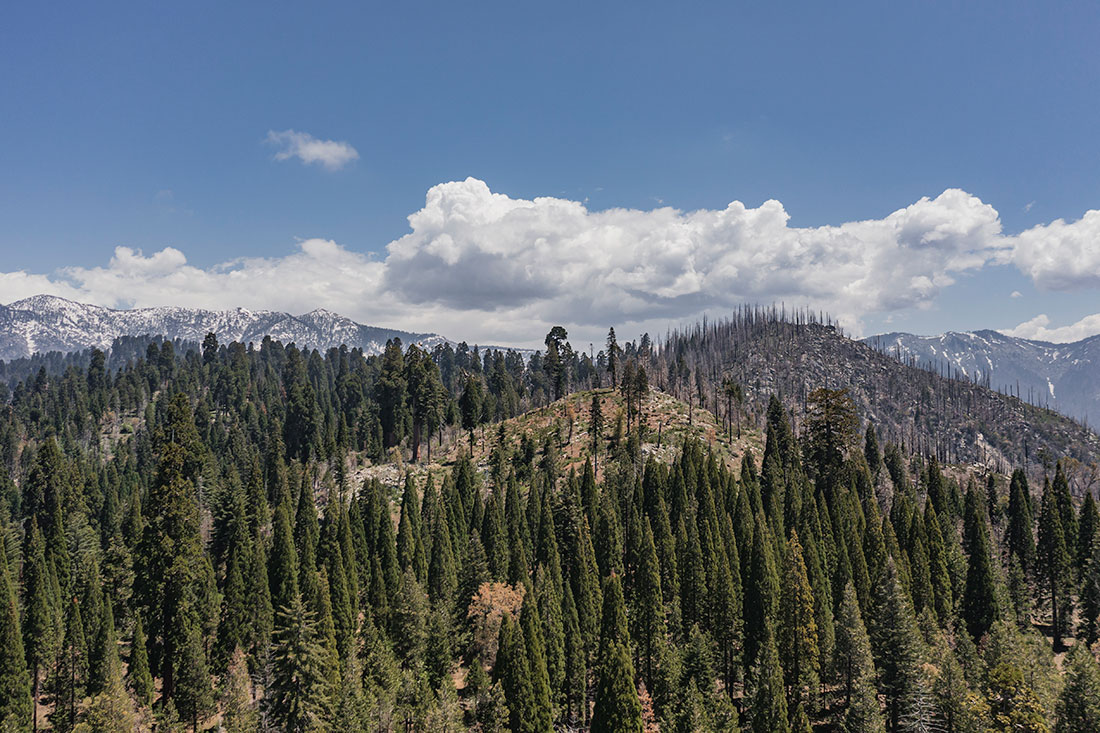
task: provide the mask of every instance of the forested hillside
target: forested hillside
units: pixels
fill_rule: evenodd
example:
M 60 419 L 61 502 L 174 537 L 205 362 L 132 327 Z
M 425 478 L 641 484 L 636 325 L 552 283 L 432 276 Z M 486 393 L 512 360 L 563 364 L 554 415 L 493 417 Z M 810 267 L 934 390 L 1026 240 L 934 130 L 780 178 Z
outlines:
M 864 343 L 845 337 L 827 316 L 803 312 L 786 313 L 777 309 L 743 308 L 729 318 L 695 325 L 669 334 L 652 369 L 656 383 L 691 401 L 725 410 L 727 383 L 743 387 L 742 399 L 759 415 L 772 394 L 780 395 L 786 407 L 798 416 L 805 411 L 808 394 L 819 386 L 848 389 L 863 418 L 872 421 L 882 437 L 913 452 L 936 455 L 941 462 L 988 464 L 1004 472 L 1014 466 L 1026 466 L 1029 471 L 1049 469 L 1059 456 L 1091 464 L 1100 459 L 1100 439 L 1094 431 L 1072 419 L 1019 398 L 990 389 L 985 379 L 972 380 L 959 370 L 931 371 L 917 363 L 907 364 Z
M 1039 423 L 1039 412 L 996 413 L 994 398 L 929 381 L 914 436 L 973 430 L 965 405 L 977 405 L 990 436 L 1044 435 L 1042 460 L 997 447 L 1003 467 L 955 462 L 969 455 L 908 434 L 884 418 L 903 386 L 827 378 L 801 391 L 768 366 L 792 356 L 792 332 L 771 321 L 743 340 L 757 360 L 765 342 L 777 350 L 771 361 L 722 361 L 737 348 L 719 326 L 671 336 L 667 344 L 609 342 L 595 359 L 575 352 L 558 326 L 534 356 L 440 345 L 430 352 L 392 340 L 379 357 L 345 349 L 306 353 L 267 339 L 255 350 L 208 336 L 199 349 L 152 342 L 143 355 L 118 364 L 96 350 L 52 374 L 44 368 L 13 386 L 0 411 L 0 729 L 73 731 L 734 731 L 802 733 L 809 731 L 1095 731 L 1100 729 L 1100 668 L 1091 649 L 1100 634 L 1100 543 L 1086 437 Z M 822 368 L 806 357 L 797 366 L 808 381 Z

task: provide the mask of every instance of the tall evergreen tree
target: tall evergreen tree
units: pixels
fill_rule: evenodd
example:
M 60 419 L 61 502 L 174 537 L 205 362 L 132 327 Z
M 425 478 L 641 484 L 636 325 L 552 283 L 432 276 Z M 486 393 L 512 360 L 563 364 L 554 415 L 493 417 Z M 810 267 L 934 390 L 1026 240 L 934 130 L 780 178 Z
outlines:
M 872 648 L 880 674 L 880 687 L 886 698 L 887 721 L 889 730 L 897 732 L 905 704 L 916 689 L 918 682 L 921 644 L 910 602 L 898 576 L 892 557 L 887 562 L 884 574 L 875 590 L 873 606 L 871 634 Z
M 533 597 L 521 610 L 520 619 L 520 627 L 524 640 L 531 687 L 531 724 L 534 730 L 549 731 L 553 729 L 552 720 L 550 685 L 547 669 L 544 640 L 536 602 Z
M 1100 539 L 1094 539 L 1092 547 L 1092 553 L 1083 569 L 1081 585 L 1079 595 L 1079 614 L 1078 635 L 1090 646 L 1095 643 L 1100 636 Z
M 1072 496 L 1062 462 L 1058 461 L 1055 468 L 1055 475 L 1051 487 L 1057 497 L 1059 510 L 1066 547 L 1072 559 L 1076 558 L 1079 538 L 1079 528 L 1077 511 L 1074 506 Z
M 779 653 L 785 676 L 788 693 L 788 707 L 792 709 L 799 703 L 808 704 L 807 696 L 815 693 L 819 683 L 819 661 L 818 638 L 812 589 L 809 582 L 801 544 L 796 532 L 792 532 L 787 544 L 781 602 L 779 608 Z
M 534 713 L 535 701 L 525 643 L 522 631 L 509 614 L 505 614 L 500 627 L 497 656 L 493 671 L 493 680 L 502 684 L 509 713 L 509 728 L 515 733 L 546 733 L 536 726 L 537 717 Z
M 289 501 L 276 507 L 273 522 L 273 535 L 271 552 L 268 558 L 268 566 L 267 570 L 270 581 L 270 596 L 273 609 L 291 608 L 295 597 L 299 594 L 298 571 L 298 555 L 295 545 L 290 523 L 288 507 Z
M 1016 557 L 1022 569 L 1026 575 L 1032 571 L 1035 560 L 1035 542 L 1031 510 L 1030 491 L 1026 475 L 1022 469 L 1016 469 L 1011 476 L 1008 510 L 1008 526 L 1006 537 L 1009 555 Z
M 375 385 L 375 393 L 379 408 L 379 419 L 381 423 L 384 449 L 395 446 L 403 436 L 407 394 L 407 384 L 401 339 L 395 338 L 387 341 L 381 360 L 379 377 Z
M 19 731 L 26 730 L 32 713 L 30 681 L 28 677 L 16 595 L 9 575 L 6 555 L 0 551 L 0 726 L 5 730 Z
M 61 626 L 60 619 L 51 590 L 51 583 L 45 557 L 44 541 L 33 516 L 29 520 L 29 528 L 24 538 L 23 585 L 23 621 L 22 626 L 24 646 L 31 677 L 32 693 L 32 727 L 37 732 L 38 703 L 41 679 L 52 664 L 59 644 L 58 632 Z
M 1090 490 L 1085 495 L 1081 508 L 1078 523 L 1078 532 L 1077 545 L 1075 551 L 1075 565 L 1078 573 L 1083 572 L 1091 557 L 1094 540 L 1100 528 L 1100 513 Z
M 200 722 L 212 711 L 214 700 L 204 644 L 197 618 L 188 617 L 184 619 L 186 627 L 182 636 L 183 640 L 179 653 L 174 700 L 181 719 L 190 722 L 192 730 L 198 732 Z
M 620 348 L 618 344 L 614 328 L 610 327 L 606 343 L 607 349 L 607 370 L 610 377 L 611 387 L 616 390 L 618 386 L 618 375 L 620 368 Z
M 147 653 L 147 643 L 140 615 L 134 619 L 134 628 L 130 646 L 130 653 L 127 670 L 127 676 L 130 689 L 140 705 L 148 706 L 152 701 L 154 690 L 154 685 L 150 670 Z
M 954 590 L 948 567 L 949 559 L 947 547 L 936 512 L 930 500 L 925 502 L 924 525 L 927 542 L 930 584 L 934 595 L 936 614 L 944 622 L 954 614 Z
M 993 730 L 999 733 L 1049 733 L 1050 729 L 1046 719 L 1046 715 L 1032 687 L 1025 679 L 1022 670 L 1014 664 L 1003 661 L 988 672 L 988 693 Z
M 1062 516 L 1057 493 L 1048 481 L 1043 492 L 1039 522 L 1039 539 L 1037 549 L 1037 569 L 1041 576 L 1040 591 L 1050 606 L 1053 643 L 1055 650 L 1061 649 L 1063 635 L 1067 632 L 1072 612 L 1070 595 L 1071 563 L 1062 528 Z
M 265 700 L 271 720 L 280 730 L 297 733 L 321 728 L 327 712 L 327 698 L 324 653 L 313 614 L 305 608 L 300 596 L 291 599 L 291 605 L 282 607 L 277 614 L 273 641 L 271 682 Z
M 221 705 L 223 712 L 222 725 L 226 733 L 252 733 L 258 729 L 260 721 L 256 706 L 253 700 L 254 692 L 248 669 L 246 657 L 242 649 L 238 648 L 231 655 L 225 679 Z
M 770 621 L 766 624 L 764 634 L 756 661 L 749 676 L 748 703 L 748 730 L 752 733 L 790 733 L 783 675 Z
M 744 580 L 745 647 L 744 658 L 746 669 L 750 669 L 767 632 L 767 627 L 776 617 L 779 595 L 779 583 L 772 555 L 771 540 L 764 521 L 758 514 L 753 533 L 753 542 L 748 576 Z
M 633 667 L 626 646 L 618 641 L 611 643 L 607 651 L 608 657 L 600 664 L 591 728 L 591 733 L 640 733 L 643 729 L 642 710 L 633 680 Z
M 1080 646 L 1076 646 L 1069 655 L 1066 682 L 1058 702 L 1057 715 L 1058 720 L 1054 733 L 1090 733 L 1100 730 L 1100 667 L 1093 655 Z
M 837 617 L 836 664 L 840 679 L 844 687 L 846 703 L 845 726 L 848 733 L 883 733 L 885 729 L 875 685 L 875 669 L 872 656 L 870 640 L 863 622 L 853 586 L 850 581 L 845 587 Z
M 664 606 L 661 586 L 660 567 L 657 555 L 650 523 L 647 518 L 643 524 L 638 566 L 635 570 L 633 636 L 639 648 L 640 672 L 647 687 L 652 689 L 654 680 L 654 663 L 658 642 L 665 630 Z M 728 649 L 731 654 L 736 650 Z M 738 622 L 741 614 L 737 614 Z
M 965 524 L 969 529 L 967 541 L 969 556 L 968 568 L 961 610 L 968 631 L 977 643 L 1000 614 L 995 586 L 995 582 L 989 535 L 985 515 L 985 501 L 980 501 L 976 491 L 972 490 L 967 494 Z
M 162 694 L 166 699 L 174 697 L 176 678 L 192 615 L 199 615 L 201 572 L 206 563 L 199 531 L 199 510 L 192 478 L 202 460 L 190 404 L 183 393 L 172 398 L 168 405 L 156 477 L 151 487 L 147 510 L 151 512 L 142 539 L 136 594 L 148 622 L 152 668 L 160 673 Z
M 87 646 L 80 609 L 79 599 L 73 597 L 66 605 L 64 625 L 64 633 L 59 658 L 59 663 L 54 676 L 54 693 L 55 705 L 50 717 L 52 726 L 61 731 L 71 731 L 77 722 L 77 706 L 82 698 L 87 680 Z

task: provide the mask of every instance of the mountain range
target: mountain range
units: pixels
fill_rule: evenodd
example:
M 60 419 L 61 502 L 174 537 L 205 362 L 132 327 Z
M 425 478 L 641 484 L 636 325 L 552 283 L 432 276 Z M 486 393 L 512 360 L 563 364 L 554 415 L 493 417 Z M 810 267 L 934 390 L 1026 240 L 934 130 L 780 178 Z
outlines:
M 729 415 L 733 405 L 759 425 L 774 396 L 784 403 L 791 415 L 806 416 L 817 388 L 845 389 L 863 423 L 873 425 L 879 441 L 904 446 L 909 452 L 937 456 L 942 463 L 983 465 L 999 471 L 1021 466 L 1039 476 L 1053 457 L 1067 457 L 1090 465 L 1100 461 L 1100 436 L 1081 422 L 1038 404 L 989 388 L 984 380 L 961 379 L 943 369 L 919 368 L 914 360 L 844 335 L 838 328 L 807 313 L 781 313 L 773 309 L 748 308 L 729 317 L 671 332 L 647 368 L 655 383 L 689 403 L 696 399 L 719 415 Z M 726 384 L 742 387 L 738 393 L 727 391 Z
M 51 295 L 38 295 L 0 306 L 0 360 L 8 361 L 50 351 L 70 352 L 93 348 L 108 349 L 115 337 L 152 335 L 200 343 L 207 333 L 214 332 L 221 342 L 259 343 L 267 335 L 284 343 L 322 350 L 344 344 L 351 348 L 361 348 L 367 354 L 381 354 L 387 340 L 398 336 L 404 343 L 418 343 L 429 347 L 446 340 L 436 334 L 416 333 L 365 325 L 323 309 L 300 315 L 271 311 L 252 311 L 241 308 L 223 311 L 177 307 L 158 307 L 121 310 L 80 303 Z
M 154 335 L 176 340 L 200 342 L 207 333 L 214 332 L 222 342 L 258 343 L 266 336 L 301 347 L 323 349 L 345 344 L 369 354 L 381 353 L 387 340 L 398 336 L 403 342 L 430 346 L 447 341 L 442 336 L 364 325 L 321 308 L 299 316 L 277 311 L 237 309 L 222 311 L 168 306 L 122 310 L 75 302 L 56 296 L 38 295 L 0 306 L 0 360 L 9 361 L 47 352 L 74 352 L 96 347 L 107 351 L 116 337 Z M 1100 416 L 1100 335 L 1064 345 L 1014 337 L 990 330 L 925 336 L 896 332 L 861 339 L 865 344 L 906 364 L 950 376 L 961 377 L 1088 423 Z
M 976 381 L 996 390 L 1016 395 L 1023 400 L 1050 408 L 1085 422 L 1100 420 L 1100 335 L 1069 343 L 1055 343 L 1017 338 L 992 330 L 980 330 L 973 332 L 950 332 L 936 336 L 921 336 L 905 333 L 889 333 L 863 339 L 869 345 L 913 365 Z

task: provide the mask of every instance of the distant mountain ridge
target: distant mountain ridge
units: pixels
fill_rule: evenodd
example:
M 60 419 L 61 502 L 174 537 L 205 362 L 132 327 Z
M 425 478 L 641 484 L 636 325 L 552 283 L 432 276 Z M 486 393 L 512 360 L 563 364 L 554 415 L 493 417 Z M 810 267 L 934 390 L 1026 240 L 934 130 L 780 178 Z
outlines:
M 1056 343 L 1012 337 L 993 330 L 980 330 L 973 332 L 950 332 L 936 336 L 921 336 L 898 332 L 879 335 L 863 339 L 870 346 L 916 365 L 939 371 L 950 369 L 952 373 L 984 383 L 992 389 L 1017 394 L 1023 400 L 1049 407 L 1071 417 L 1091 423 L 1100 423 L 1100 335 L 1069 343 Z
M 121 310 L 80 303 L 51 295 L 38 295 L 0 306 L 0 360 L 6 361 L 52 351 L 70 352 L 93 348 L 108 349 L 115 337 L 151 335 L 200 343 L 207 333 L 214 332 L 221 342 L 259 343 L 265 336 L 301 347 L 324 349 L 345 344 L 350 348 L 362 348 L 365 354 L 380 354 L 387 340 L 397 337 L 406 343 L 418 343 L 430 347 L 447 340 L 437 334 L 416 333 L 365 325 L 323 309 L 300 315 L 265 310 L 253 311 L 241 308 L 222 311 L 170 306 Z
M 733 408 L 761 427 L 772 395 L 777 395 L 794 417 L 796 432 L 807 415 L 809 396 L 818 387 L 847 390 L 864 424 L 873 424 L 880 443 L 894 443 L 911 452 L 936 456 L 941 463 L 982 465 L 1001 472 L 1020 466 L 1040 477 L 1048 459 L 1066 457 L 1088 464 L 1100 463 L 1100 435 L 1072 418 L 988 388 L 983 381 L 949 377 L 941 370 L 922 368 L 868 343 L 845 336 L 834 324 L 811 312 L 782 312 L 774 308 L 746 307 L 728 317 L 670 332 L 647 366 L 651 382 L 690 403 L 695 398 L 721 416 Z M 727 383 L 742 386 L 741 399 L 726 390 Z

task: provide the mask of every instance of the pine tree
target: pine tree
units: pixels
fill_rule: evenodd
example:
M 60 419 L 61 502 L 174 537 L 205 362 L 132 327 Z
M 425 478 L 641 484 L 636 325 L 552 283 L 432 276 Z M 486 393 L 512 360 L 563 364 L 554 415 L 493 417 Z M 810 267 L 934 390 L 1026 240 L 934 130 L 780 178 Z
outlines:
M 771 626 L 770 620 L 765 626 L 764 634 L 756 661 L 749 676 L 748 703 L 748 726 L 746 730 L 752 733 L 791 733 L 788 716 L 783 676 Z
M 610 327 L 606 343 L 607 347 L 607 369 L 610 379 L 612 389 L 617 389 L 618 385 L 618 377 L 620 358 L 620 348 L 618 345 L 614 328 Z
M 603 603 L 597 660 L 607 659 L 612 645 L 618 643 L 629 649 L 631 644 L 628 628 L 625 603 L 622 591 L 621 579 L 617 576 L 610 576 L 605 583 L 603 591 Z
M 1000 614 L 996 595 L 993 562 L 991 556 L 989 535 L 985 517 L 985 502 L 979 502 L 976 490 L 968 492 L 966 504 L 966 525 L 969 529 L 967 543 L 970 554 L 961 611 L 967 630 L 977 643 Z
M 1095 643 L 1100 636 L 1100 540 L 1094 539 L 1092 549 L 1092 553 L 1083 570 L 1079 599 L 1080 619 L 1078 629 L 1078 635 L 1090 646 Z
M 566 675 L 566 647 L 560 583 L 553 580 L 550 572 L 545 565 L 540 565 L 536 571 L 535 592 L 535 601 L 538 607 L 544 642 L 549 695 L 553 707 L 555 719 L 560 717 L 560 705 L 564 700 L 564 686 Z
M 406 477 L 401 507 L 396 548 L 399 565 L 402 571 L 411 566 L 421 582 L 425 581 L 427 573 L 427 564 L 421 527 L 421 512 L 420 499 L 410 472 Z
M 44 542 L 34 516 L 29 519 L 29 528 L 24 539 L 23 586 L 23 618 L 22 629 L 27 665 L 31 671 L 33 728 L 37 731 L 38 704 L 41 680 L 56 656 L 60 640 L 58 636 L 61 620 L 51 597 L 50 580 L 45 558 Z
M 434 610 L 429 613 L 428 618 L 425 651 L 425 665 L 428 685 L 433 689 L 438 689 L 441 683 L 450 676 L 452 671 L 454 651 L 454 632 L 448 614 L 441 610 Z
M 585 701 L 587 672 L 585 660 L 584 640 L 580 630 L 577 611 L 570 585 L 566 583 L 563 587 L 563 595 L 562 600 L 565 667 L 562 694 L 565 701 L 566 716 L 569 721 L 585 721 L 589 711 Z
M 390 615 L 392 628 L 391 638 L 403 668 L 419 670 L 423 666 L 425 656 L 428 630 L 428 618 L 430 610 L 427 597 L 410 568 L 404 572 L 400 592 L 393 602 L 393 607 Z
M 647 687 L 652 689 L 654 681 L 654 660 L 658 641 L 665 629 L 664 606 L 661 584 L 660 567 L 650 523 L 647 517 L 643 523 L 639 564 L 635 571 L 634 606 L 634 631 L 633 636 L 639 648 L 640 672 Z M 731 654 L 736 650 L 728 649 Z M 739 612 L 736 617 L 740 620 Z
M 1055 728 L 1055 733 L 1093 733 L 1100 730 L 1100 666 L 1090 652 L 1078 644 L 1069 655 L 1066 682 L 1058 703 L 1057 714 L 1058 722 Z
M 242 649 L 238 647 L 230 656 L 223 689 L 221 704 L 223 712 L 222 723 L 225 733 L 252 733 L 257 730 L 259 723 L 259 716 L 254 703 L 252 681 L 248 672 L 247 659 Z
M 330 718 L 331 730 L 344 731 L 370 730 L 371 726 L 372 702 L 371 696 L 364 691 L 362 682 L 363 676 L 357 653 L 348 641 L 348 648 L 344 649 L 340 681 L 334 696 Z
M 552 718 L 550 685 L 546 662 L 545 647 L 536 602 L 532 597 L 532 602 L 524 605 L 520 615 L 520 625 L 525 644 L 532 694 L 531 725 L 535 731 L 552 731 Z
M 1046 715 L 1032 688 L 1026 681 L 1020 668 L 1008 662 L 1002 662 L 989 671 L 988 679 L 988 694 L 993 729 L 999 733 L 1049 733 L 1050 729 L 1046 721 Z
M 598 472 L 599 449 L 604 427 L 604 420 L 602 410 L 602 403 L 599 394 L 594 393 L 592 397 L 590 409 L 590 431 L 592 443 L 592 450 L 593 468 L 594 472 Z
M 298 576 L 299 572 L 298 554 L 295 545 L 290 523 L 288 507 L 289 501 L 276 507 L 273 523 L 273 535 L 271 552 L 268 558 L 268 575 L 270 579 L 270 597 L 273 609 L 290 608 L 299 592 Z
M 918 676 L 915 681 L 915 685 L 903 703 L 903 710 L 899 723 L 899 730 L 914 733 L 941 733 L 943 729 L 938 718 L 938 712 L 932 692 L 926 679 L 922 676 Z
M 4 730 L 23 731 L 32 714 L 30 681 L 28 677 L 16 595 L 9 575 L 6 554 L 0 551 L 0 725 Z
M 252 550 L 249 562 L 246 597 L 247 601 L 249 622 L 246 629 L 247 650 L 261 667 L 267 664 L 274 621 L 274 615 L 270 593 L 270 587 L 264 541 L 258 535 L 253 538 L 251 545 Z
M 87 702 L 82 713 L 82 720 L 74 729 L 74 733 L 130 733 L 138 728 L 132 708 L 132 702 L 122 682 L 121 669 L 117 662 L 102 673 L 106 676 L 101 680 L 99 693 Z
M 375 394 L 379 407 L 379 415 L 383 436 L 383 447 L 387 449 L 397 444 L 403 436 L 404 421 L 406 408 L 407 391 L 402 343 L 398 337 L 387 341 L 380 363 L 380 372 L 375 387 Z
M 493 671 L 493 680 L 502 684 L 509 713 L 509 726 L 513 733 L 544 733 L 541 729 L 536 728 L 533 714 L 534 702 L 534 693 L 530 677 L 530 672 L 523 635 L 518 625 L 513 620 L 510 614 L 505 614 L 500 627 L 497 656 Z
M 1040 587 L 1050 604 L 1051 614 L 1051 626 L 1054 650 L 1059 650 L 1072 613 L 1069 591 L 1070 586 L 1071 564 L 1062 529 L 1062 517 L 1057 494 L 1048 482 L 1043 493 L 1039 523 L 1039 538 L 1037 550 L 1037 567 L 1042 579 Z
M 744 662 L 746 669 L 750 669 L 755 661 L 759 649 L 763 642 L 768 624 L 776 617 L 779 595 L 779 582 L 772 557 L 771 540 L 762 517 L 758 514 L 753 533 L 753 542 L 748 576 L 744 580 L 745 647 L 744 652 Z
M 813 733 L 812 726 L 801 701 L 797 701 L 790 717 L 790 727 L 791 733 Z
M 850 581 L 845 587 L 837 618 L 836 653 L 836 665 L 844 686 L 847 709 L 845 715 L 845 726 L 848 733 L 883 733 L 885 729 L 875 685 L 876 674 L 872 656 L 870 641 L 862 619 L 853 586 Z
M 451 529 L 448 523 L 446 512 L 438 512 L 433 523 L 432 531 L 431 558 L 428 569 L 428 595 L 433 605 L 439 608 L 449 609 L 454 602 L 458 584 L 451 538 Z
M 186 626 L 183 635 L 183 642 L 179 652 L 174 699 L 181 719 L 190 722 L 193 731 L 199 731 L 199 724 L 212 710 L 214 701 L 204 645 L 198 619 L 187 617 L 183 622 Z
M 1030 573 L 1035 561 L 1035 544 L 1028 483 L 1026 473 L 1021 469 L 1016 469 L 1011 476 L 1008 510 L 1008 529 L 1006 535 L 1009 555 L 1016 557 L 1025 575 Z
M 76 722 L 77 704 L 82 698 L 87 678 L 87 647 L 78 599 L 74 597 L 66 605 L 63 642 L 61 647 L 58 667 L 55 673 L 55 706 L 50 718 L 52 726 L 61 731 L 71 731 Z
M 626 646 L 620 642 L 616 641 L 611 643 L 607 651 L 607 657 L 601 662 L 590 733 L 639 733 L 643 730 L 642 711 L 637 692 L 633 683 L 634 672 Z
M 817 629 L 812 591 L 807 574 L 802 548 L 796 532 L 792 532 L 788 541 L 779 611 L 779 653 L 785 676 L 788 693 L 788 707 L 793 708 L 801 702 L 806 702 L 804 695 L 814 695 L 819 683 L 819 658 Z
M 1100 526 L 1100 513 L 1090 490 L 1086 495 L 1081 507 L 1078 523 L 1078 538 L 1076 550 L 1075 565 L 1079 574 L 1083 572 L 1091 558 L 1094 539 Z
M 470 446 L 474 445 L 474 430 L 481 421 L 480 417 L 482 408 L 482 403 L 484 399 L 481 380 L 473 374 L 467 377 L 466 383 L 458 402 L 461 413 L 462 427 L 468 431 Z
M 188 398 L 181 392 L 168 401 L 164 428 L 160 435 L 160 456 L 146 509 L 149 513 L 135 565 L 140 571 L 136 582 L 135 595 L 148 623 L 152 668 L 162 679 L 162 696 L 172 698 L 175 693 L 176 673 L 180 665 L 191 616 L 202 618 L 199 595 L 204 581 L 204 571 L 209 565 L 203 552 L 199 523 L 199 509 L 193 481 L 202 464 L 201 445 Z
M 229 550 L 222 592 L 222 603 L 215 650 L 213 655 L 217 669 L 224 670 L 234 650 L 238 647 L 244 645 L 248 627 L 251 622 L 248 613 L 245 582 L 241 560 L 243 550 L 238 543 L 234 543 Z
M 147 643 L 140 615 L 136 615 L 134 623 L 134 629 L 130 647 L 130 656 L 128 661 L 127 676 L 130 688 L 139 704 L 146 706 L 151 705 L 154 688 L 153 680 L 150 672 L 147 651 Z
M 876 588 L 873 605 L 871 634 L 872 648 L 880 674 L 880 686 L 886 697 L 889 730 L 897 730 L 904 705 L 914 691 L 918 681 L 920 657 L 920 640 L 909 600 L 900 582 L 892 557 L 887 562 L 883 576 Z
M 1055 476 L 1052 484 L 1052 488 L 1058 501 L 1058 505 L 1066 547 L 1072 558 L 1076 557 L 1078 548 L 1079 536 L 1079 529 L 1078 516 L 1073 504 L 1072 497 L 1062 462 L 1057 461 L 1055 471 Z
M 999 524 L 1000 514 L 1001 511 L 998 498 L 996 476 L 992 472 L 987 476 L 986 487 L 986 494 L 987 510 L 991 523 L 995 526 Z
M 927 546 L 930 582 L 935 600 L 935 610 L 942 623 L 952 617 L 954 610 L 954 600 L 952 582 L 948 567 L 949 562 L 947 548 L 938 518 L 930 500 L 925 502 L 924 527 L 928 541 Z
M 100 693 L 116 671 L 121 669 L 117 646 L 117 639 L 114 620 L 113 605 L 109 597 L 103 600 L 102 620 L 97 629 L 89 653 L 89 694 L 94 695 Z
M 327 698 L 323 648 L 320 643 L 317 625 L 312 613 L 305 608 L 300 596 L 296 596 L 289 606 L 281 608 L 276 617 L 276 625 L 273 638 L 271 683 L 265 698 L 269 715 L 279 730 L 298 733 L 319 728 L 325 718 Z

